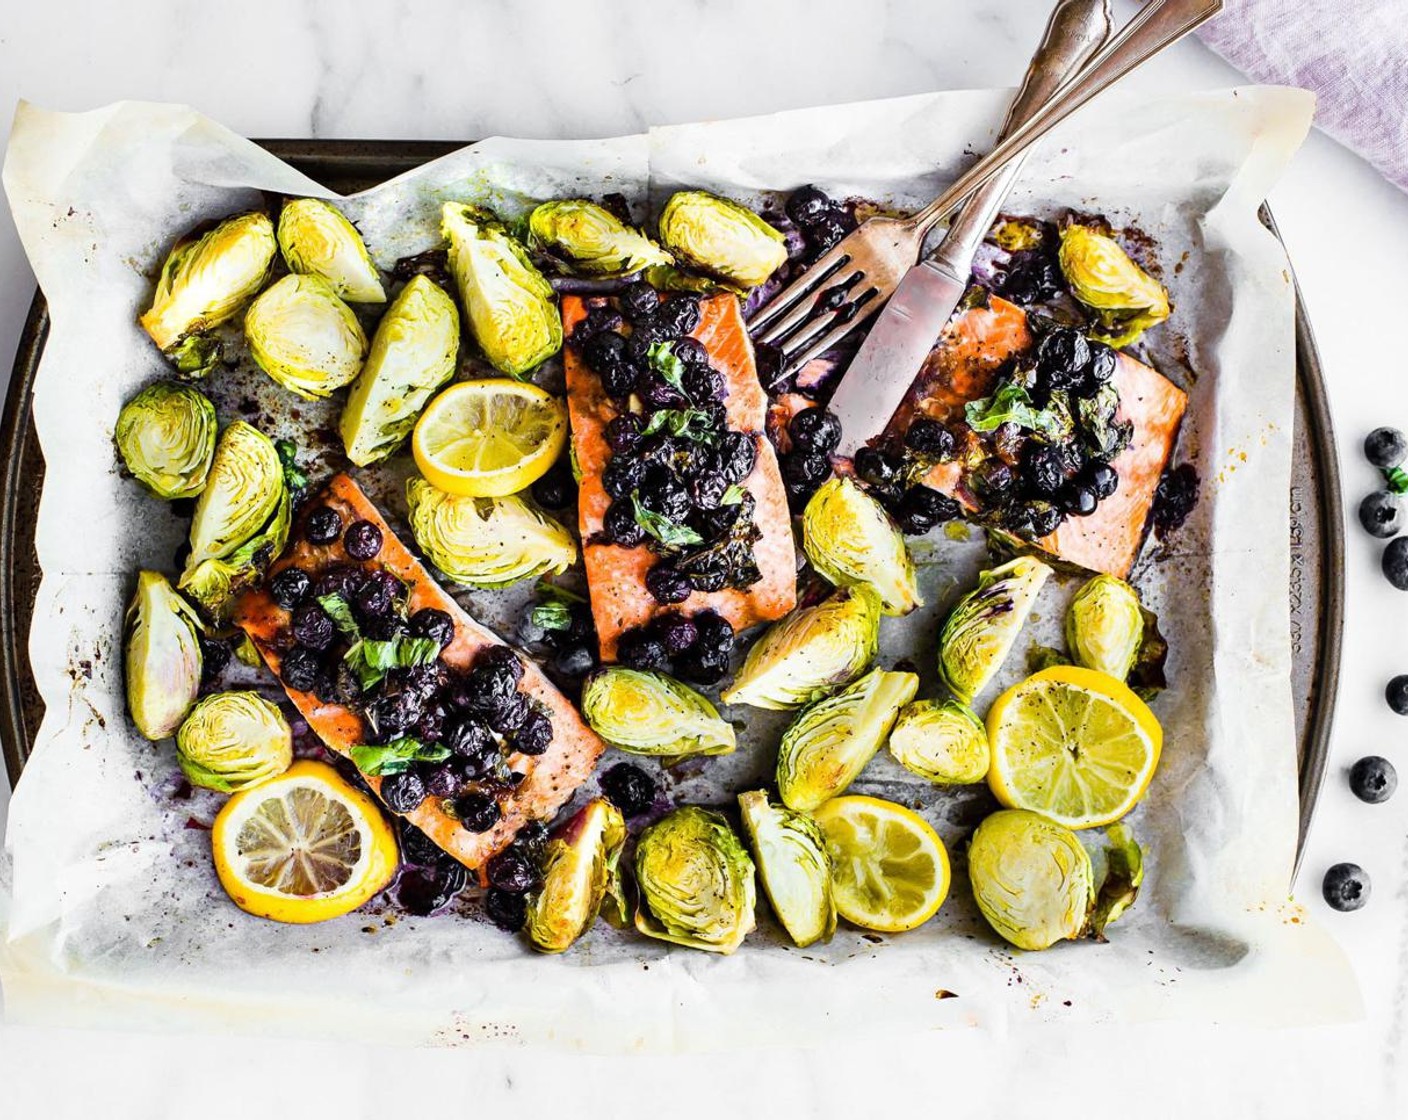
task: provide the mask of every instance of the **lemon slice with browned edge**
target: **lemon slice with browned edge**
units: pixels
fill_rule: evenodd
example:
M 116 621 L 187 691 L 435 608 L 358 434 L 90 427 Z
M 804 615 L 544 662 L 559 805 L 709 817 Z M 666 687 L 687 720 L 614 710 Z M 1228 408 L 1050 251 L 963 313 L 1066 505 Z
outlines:
M 239 908 L 257 916 L 288 923 L 313 923 L 340 916 L 363 905 L 389 882 L 399 862 L 393 830 L 373 800 L 347 783 L 330 765 L 299 760 L 281 776 L 233 795 L 217 816 L 212 829 L 213 860 L 221 884 Z
M 1031 810 L 1076 830 L 1103 826 L 1123 818 L 1142 798 L 1158 766 L 1163 732 L 1153 712 L 1125 684 L 1106 673 L 1074 666 L 1056 666 L 1035 674 L 1001 694 L 986 717 L 993 758 L 988 778 L 992 791 L 1005 807 Z
M 853 925 L 880 932 L 901 932 L 913 929 L 932 918 L 945 900 L 950 882 L 950 865 L 943 842 L 931 826 L 914 812 L 898 804 L 869 796 L 853 795 L 830 799 L 813 814 L 823 832 L 833 861 L 833 891 L 838 913 Z
M 559 398 L 532 384 L 504 378 L 461 382 L 446 389 L 431 402 L 415 426 L 412 442 L 413 457 L 422 474 L 435 487 L 451 494 L 473 497 L 501 497 L 524 490 L 548 471 L 562 452 L 568 427 L 565 405 Z

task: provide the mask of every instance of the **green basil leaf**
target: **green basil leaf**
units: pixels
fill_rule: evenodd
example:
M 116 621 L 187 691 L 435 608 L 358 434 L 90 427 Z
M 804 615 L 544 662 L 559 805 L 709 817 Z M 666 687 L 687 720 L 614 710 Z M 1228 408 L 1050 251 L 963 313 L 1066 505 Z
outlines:
M 317 597 L 317 601 L 322 608 L 332 619 L 343 636 L 352 639 L 360 638 L 360 628 L 349 605 L 342 596 L 334 593 Z
M 965 407 L 965 419 L 972 429 L 979 432 L 992 432 L 1005 423 L 1014 423 L 1022 428 L 1054 436 L 1058 435 L 1061 426 L 1058 419 L 1050 413 L 1035 408 L 1026 390 L 1019 385 L 1009 382 L 1002 385 L 993 396 L 969 402 Z
M 440 653 L 440 645 L 431 638 L 415 638 L 402 635 L 388 640 L 360 639 L 353 643 L 344 656 L 344 662 L 358 677 L 363 689 L 371 688 L 383 678 L 388 671 L 397 668 L 405 668 L 433 663 Z
M 278 440 L 274 444 L 282 466 L 285 482 L 290 491 L 296 492 L 305 489 L 309 483 L 308 475 L 298 467 L 296 460 L 296 446 L 291 440 Z
M 717 442 L 718 434 L 710 428 L 710 419 L 709 414 L 701 410 L 689 408 L 684 410 L 668 409 L 657 410 L 651 417 L 642 433 L 647 436 L 664 431 L 675 437 L 688 439 L 694 442 L 711 444 Z
M 720 505 L 727 506 L 736 505 L 741 503 L 746 492 L 745 488 L 739 484 L 731 484 L 725 491 L 720 500 Z
M 685 367 L 683 361 L 673 354 L 672 343 L 664 342 L 651 345 L 647 352 L 648 361 L 654 370 L 673 388 L 682 393 L 685 392 L 682 379 Z
M 434 763 L 443 761 L 451 755 L 449 749 L 441 745 L 420 743 L 416 738 L 399 738 L 387 744 L 353 746 L 349 752 L 351 759 L 361 772 L 370 776 L 385 777 L 405 772 L 418 762 Z
M 679 546 L 700 544 L 704 541 L 698 532 L 686 525 L 680 525 L 642 505 L 637 495 L 632 493 L 635 520 L 647 533 L 662 544 L 669 546 Z

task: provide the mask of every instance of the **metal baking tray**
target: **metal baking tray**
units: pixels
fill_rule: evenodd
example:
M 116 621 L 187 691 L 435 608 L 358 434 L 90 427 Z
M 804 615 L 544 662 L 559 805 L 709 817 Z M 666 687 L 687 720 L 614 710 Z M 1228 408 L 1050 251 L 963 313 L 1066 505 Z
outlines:
M 1329 739 L 1338 687 L 1343 619 L 1343 504 L 1330 414 L 1320 361 L 1306 312 L 1297 288 L 1296 327 L 1297 366 L 1293 442 L 1296 450 L 1288 499 L 1290 538 L 1289 612 L 1300 797 L 1297 871 L 1327 766 Z M 41 574 L 35 553 L 35 523 L 45 467 L 31 417 L 32 394 L 50 324 L 42 293 L 36 292 L 18 347 L 0 426 L 0 734 L 9 781 L 17 782 L 44 713 L 28 660 L 28 638 Z M 398 141 L 267 140 L 261 145 L 311 178 L 342 194 L 364 190 L 464 145 L 461 141 Z M 1262 221 L 1279 237 L 1269 210 L 1262 208 Z

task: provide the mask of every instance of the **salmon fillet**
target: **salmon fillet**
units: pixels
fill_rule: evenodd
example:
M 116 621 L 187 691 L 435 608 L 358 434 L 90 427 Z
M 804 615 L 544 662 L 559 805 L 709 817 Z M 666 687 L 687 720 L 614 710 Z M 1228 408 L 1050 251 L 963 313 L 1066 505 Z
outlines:
M 775 453 L 763 433 L 769 404 L 758 379 L 752 347 L 743 322 L 738 298 L 730 294 L 719 294 L 700 300 L 701 322 L 691 335 L 704 345 L 714 366 L 725 378 L 727 423 L 731 429 L 755 434 L 757 453 L 754 469 L 742 484 L 755 498 L 754 522 L 762 534 L 753 549 L 761 579 L 746 589 L 726 589 L 716 592 L 693 591 L 683 603 L 666 609 L 646 589 L 645 576 L 657 557 L 647 546 L 628 548 L 598 539 L 610 500 L 601 479 L 611 455 L 604 430 L 617 411 L 597 377 L 570 346 L 565 351 L 565 369 L 574 453 L 582 476 L 579 493 L 579 526 L 592 609 L 604 662 L 615 660 L 618 638 L 669 609 L 690 615 L 709 608 L 727 619 L 736 631 L 789 613 L 796 603 L 796 553 L 787 501 Z M 570 337 L 573 327 L 588 313 L 582 298 L 568 294 L 561 299 L 564 333 Z
M 553 739 L 544 754 L 533 756 L 514 753 L 507 757 L 512 769 L 525 775 L 509 796 L 499 799 L 503 818 L 487 832 L 472 833 L 443 811 L 439 797 L 428 797 L 406 817 L 440 847 L 468 867 L 475 870 L 507 846 L 526 823 L 551 819 L 590 775 L 605 746 L 572 705 L 531 661 L 522 659 L 525 668 L 520 690 L 546 707 L 553 726 Z M 431 607 L 448 613 L 455 624 L 455 637 L 440 657 L 452 669 L 467 670 L 482 650 L 503 643 L 496 635 L 476 622 L 436 582 L 393 532 L 376 508 L 349 476 L 340 473 L 329 482 L 319 499 L 309 502 L 305 510 L 328 504 L 348 523 L 364 518 L 382 531 L 383 543 L 378 559 L 360 565 L 347 556 L 340 539 L 327 546 L 314 545 L 297 529 L 285 554 L 271 567 L 270 576 L 294 564 L 314 575 L 334 564 L 356 564 L 366 568 L 384 567 L 409 587 L 408 613 Z M 272 671 L 279 674 L 282 649 L 289 648 L 289 612 L 278 606 L 263 585 L 244 594 L 236 606 L 234 621 L 249 636 Z M 362 716 L 352 709 L 285 686 L 291 700 L 328 747 L 349 758 L 351 748 L 367 741 Z M 367 775 L 366 782 L 379 793 L 382 779 Z
M 1187 402 L 1186 394 L 1150 367 L 1121 352 L 1113 382 L 1120 395 L 1119 417 L 1134 424 L 1131 445 L 1111 463 L 1119 476 L 1119 488 L 1087 517 L 1067 517 L 1055 532 L 1034 542 L 1043 550 L 1067 562 L 1125 579 L 1131 570 L 1142 545 L 1158 482 L 1172 453 Z M 1022 309 L 993 295 L 986 306 L 968 309 L 950 319 L 886 431 L 899 437 L 918 414 L 942 421 L 961 419 L 964 404 L 992 394 L 1000 370 L 1013 357 L 1032 347 L 1034 340 Z M 974 509 L 975 498 L 961 487 L 958 462 L 936 464 L 924 481 Z

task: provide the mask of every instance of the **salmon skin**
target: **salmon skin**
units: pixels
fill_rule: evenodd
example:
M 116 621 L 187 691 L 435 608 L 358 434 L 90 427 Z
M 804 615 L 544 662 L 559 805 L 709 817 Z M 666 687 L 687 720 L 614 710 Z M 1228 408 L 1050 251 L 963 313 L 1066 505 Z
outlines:
M 1126 579 L 1143 544 L 1158 483 L 1172 453 L 1187 402 L 1186 394 L 1155 370 L 1124 353 L 1117 353 L 1118 363 L 1112 382 L 1121 397 L 1117 417 L 1133 423 L 1132 443 L 1111 463 L 1119 476 L 1119 488 L 1087 517 L 1068 516 L 1054 532 L 1032 543 L 1067 563 Z M 1022 309 L 993 295 L 985 307 L 972 307 L 951 318 L 887 429 L 887 437 L 900 438 L 915 417 L 921 415 L 945 422 L 960 420 L 967 402 L 991 395 L 1006 363 L 1031 348 L 1035 342 Z M 955 461 L 934 465 L 923 481 L 960 501 L 969 510 L 977 509 L 977 499 L 962 486 L 960 464 Z
M 545 753 L 537 756 L 509 753 L 510 767 L 525 776 L 500 802 L 502 817 L 496 825 L 483 833 L 471 833 L 443 809 L 441 798 L 429 796 L 405 817 L 442 849 L 473 870 L 506 847 L 526 823 L 551 819 L 590 775 L 605 746 L 572 705 L 531 661 L 520 657 L 525 671 L 518 690 L 545 707 L 553 726 L 553 738 Z M 295 564 L 314 576 L 334 565 L 352 565 L 371 570 L 384 567 L 409 589 L 408 614 L 428 607 L 446 612 L 454 622 L 455 638 L 441 651 L 441 660 L 453 670 L 468 670 L 482 651 L 506 643 L 475 621 L 436 582 L 393 532 L 376 508 L 351 478 L 340 473 L 329 482 L 320 496 L 305 505 L 305 511 L 324 505 L 336 510 L 345 524 L 365 519 L 381 530 L 383 543 L 377 559 L 363 563 L 350 559 L 339 540 L 327 545 L 314 545 L 296 527 L 290 547 L 270 569 L 270 577 Z M 289 634 L 290 612 L 277 605 L 264 585 L 246 592 L 237 603 L 233 620 L 249 636 L 272 671 L 279 675 L 282 654 L 293 645 Z M 349 707 L 285 686 L 289 697 L 327 747 L 350 759 L 350 748 L 368 741 L 362 715 Z M 382 779 L 366 775 L 366 781 L 379 795 Z
M 646 588 L 645 576 L 657 557 L 646 545 L 630 548 L 603 542 L 600 532 L 611 500 L 603 486 L 603 474 L 611 456 L 604 429 L 618 411 L 598 379 L 569 344 L 564 353 L 573 450 L 581 475 L 579 495 L 579 528 L 592 608 L 603 661 L 614 661 L 619 637 L 669 610 L 689 615 L 708 609 L 725 617 L 736 631 L 786 615 L 796 604 L 796 553 L 786 496 L 774 450 L 764 433 L 769 403 L 757 377 L 754 356 L 737 297 L 723 292 L 700 300 L 701 322 L 691 333 L 708 351 L 711 363 L 725 378 L 727 426 L 732 430 L 755 434 L 757 453 L 755 467 L 742 484 L 755 498 L 754 522 L 762 536 L 754 543 L 754 559 L 762 578 L 747 588 L 710 592 L 692 591 L 684 602 L 668 608 L 658 603 Z M 589 308 L 581 297 L 566 294 L 561 301 L 564 332 L 568 337 Z

